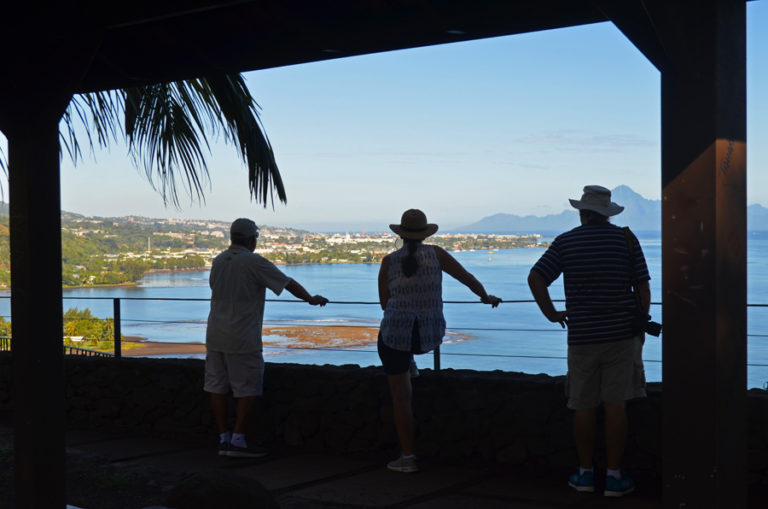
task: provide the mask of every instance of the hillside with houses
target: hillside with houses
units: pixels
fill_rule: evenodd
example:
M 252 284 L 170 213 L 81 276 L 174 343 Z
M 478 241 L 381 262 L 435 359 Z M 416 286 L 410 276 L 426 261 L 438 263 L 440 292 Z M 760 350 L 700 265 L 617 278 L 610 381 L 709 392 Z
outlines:
M 64 211 L 62 215 L 62 283 L 65 287 L 134 284 L 147 272 L 161 271 L 203 270 L 209 267 L 213 257 L 229 245 L 229 222 L 207 220 L 161 219 L 137 216 L 117 217 L 91 217 Z M 379 263 L 382 257 L 396 248 L 396 237 L 390 233 L 317 233 L 282 227 L 262 226 L 256 252 L 279 264 Z M 431 242 L 450 250 L 499 249 L 539 246 L 539 235 L 455 234 L 432 236 Z M 0 287 L 10 288 L 10 260 L 8 216 L 0 205 Z

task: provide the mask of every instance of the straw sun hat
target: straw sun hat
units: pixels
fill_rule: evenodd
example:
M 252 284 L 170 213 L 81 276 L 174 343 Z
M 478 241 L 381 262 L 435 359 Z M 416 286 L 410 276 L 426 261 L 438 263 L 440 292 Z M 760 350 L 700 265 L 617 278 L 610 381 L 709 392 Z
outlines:
M 404 239 L 423 239 L 436 233 L 439 225 L 428 223 L 426 216 L 420 209 L 410 209 L 405 211 L 402 215 L 400 224 L 389 224 L 390 229 Z
M 601 215 L 608 217 L 616 215 L 623 211 L 624 207 L 617 204 L 611 201 L 611 190 L 598 185 L 588 185 L 583 188 L 583 194 L 580 200 L 569 199 L 571 205 L 575 208 L 581 210 L 588 210 L 593 211 Z

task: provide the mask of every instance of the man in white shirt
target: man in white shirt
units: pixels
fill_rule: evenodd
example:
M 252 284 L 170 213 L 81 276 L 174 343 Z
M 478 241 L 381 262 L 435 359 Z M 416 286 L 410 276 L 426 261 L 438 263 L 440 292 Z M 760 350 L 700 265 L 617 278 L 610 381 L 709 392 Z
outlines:
M 266 448 L 248 445 L 245 438 L 247 420 L 253 401 L 263 393 L 264 360 L 262 354 L 262 324 L 267 287 L 278 296 L 285 289 L 298 298 L 312 305 L 324 306 L 329 300 L 319 295 L 310 295 L 299 283 L 282 273 L 274 264 L 254 252 L 259 232 L 255 222 L 241 217 L 233 222 L 230 229 L 232 245 L 213 260 L 209 281 L 212 291 L 211 306 L 207 324 L 205 376 L 204 390 L 210 393 L 212 406 L 220 436 L 219 455 L 235 457 L 260 457 L 267 454 Z M 236 420 L 233 432 L 229 432 L 227 424 L 228 394 L 230 390 L 237 401 Z

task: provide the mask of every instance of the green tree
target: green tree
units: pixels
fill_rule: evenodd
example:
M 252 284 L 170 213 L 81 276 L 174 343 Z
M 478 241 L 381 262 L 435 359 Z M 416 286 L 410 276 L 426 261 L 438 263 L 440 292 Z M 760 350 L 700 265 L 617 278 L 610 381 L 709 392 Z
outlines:
M 10 321 L 6 321 L 4 317 L 0 317 L 0 336 L 6 337 L 10 337 L 11 335 L 11 323 Z
M 89 320 L 94 319 L 92 313 L 89 308 L 85 308 L 82 310 L 76 307 L 74 308 L 69 308 L 63 315 L 64 322 L 68 321 L 83 320 Z
M 112 341 L 114 338 L 114 322 L 113 318 L 102 319 L 93 316 L 89 308 L 81 310 L 77 308 L 70 308 L 63 314 L 64 330 L 64 336 L 82 336 L 85 342 L 96 344 L 103 341 Z M 0 327 L 2 326 L 2 322 L 0 322 Z

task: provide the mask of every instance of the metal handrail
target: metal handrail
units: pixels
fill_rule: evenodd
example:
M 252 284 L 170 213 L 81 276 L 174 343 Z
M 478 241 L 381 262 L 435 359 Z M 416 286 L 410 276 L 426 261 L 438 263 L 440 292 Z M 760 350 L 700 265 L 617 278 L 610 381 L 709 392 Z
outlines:
M 72 355 L 92 357 L 116 357 L 116 355 L 112 353 L 95 350 L 72 346 L 64 345 L 64 351 L 65 355 Z
M 106 352 L 67 345 L 63 345 L 64 353 L 66 355 L 91 356 L 94 357 L 114 357 L 115 355 L 109 352 Z M 0 336 L 0 351 L 11 351 L 12 338 L 9 336 Z
M 179 321 L 131 319 L 121 318 L 121 308 L 120 304 L 122 300 L 141 301 L 187 301 L 210 302 L 211 298 L 155 297 L 131 297 L 63 296 L 62 300 L 113 300 L 114 333 L 115 353 L 110 353 L 71 346 L 64 346 L 68 355 L 83 355 L 121 358 L 121 326 L 122 322 L 147 323 L 204 323 L 204 320 L 183 320 Z M 461 356 L 518 358 L 555 359 L 565 359 L 561 356 L 547 356 L 496 354 L 455 353 L 441 353 L 439 347 L 434 350 L 434 366 L 436 370 L 440 369 L 440 355 Z M 494 328 L 460 328 L 450 328 L 456 331 L 498 331 L 521 332 L 554 332 L 563 333 L 562 329 Z M 373 350 L 344 349 L 316 347 L 293 347 L 291 349 L 358 352 L 373 352 Z M 351 305 L 379 305 L 379 301 L 329 301 L 328 304 Z M 0 351 L 11 349 L 10 338 L 6 337 L 0 337 Z M 306 303 L 298 299 L 266 299 L 267 302 L 286 303 Z M 532 298 L 502 301 L 507 304 L 536 303 Z M 444 304 L 483 304 L 477 300 L 470 301 L 443 301 Z M 747 307 L 768 307 L 768 304 L 758 303 L 746 303 Z M 768 337 L 768 334 L 747 334 L 748 337 Z M 768 367 L 768 364 L 751 364 L 747 366 Z M 339 325 L 339 327 L 365 327 L 361 325 Z M 662 302 L 651 302 L 651 306 L 661 306 Z M 565 299 L 553 299 L 553 302 L 564 303 Z M 660 360 L 646 360 L 646 362 L 663 362 Z M 11 298 L 6 295 L 0 295 L 0 298 Z

